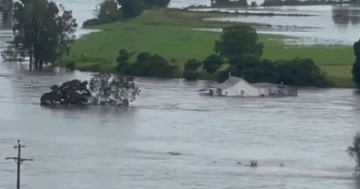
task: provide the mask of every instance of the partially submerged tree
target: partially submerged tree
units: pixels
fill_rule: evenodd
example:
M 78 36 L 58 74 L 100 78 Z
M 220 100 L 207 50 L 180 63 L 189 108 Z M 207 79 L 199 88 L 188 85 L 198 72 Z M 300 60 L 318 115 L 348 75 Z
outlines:
M 136 98 L 140 93 L 140 89 L 135 86 L 134 77 L 112 76 L 109 74 L 96 74 L 91 80 L 88 89 L 88 82 L 86 81 L 73 80 L 64 83 L 60 86 L 55 85 L 51 87 L 51 91 L 43 94 L 40 99 L 40 103 L 45 106 L 54 105 L 86 105 L 90 104 L 99 105 L 108 105 L 127 106 L 136 99 Z
M 133 77 L 129 77 L 117 76 L 112 77 L 110 74 L 106 74 L 98 74 L 93 77 L 90 82 L 89 86 L 90 90 L 93 94 L 91 100 L 90 100 L 92 104 L 107 105 L 128 106 L 130 102 L 133 102 L 140 93 L 140 89 L 135 86 L 134 79 Z
M 40 69 L 46 64 L 52 64 L 64 53 L 69 51 L 69 43 L 73 42 L 77 25 L 75 20 L 72 16 L 72 12 L 65 9 L 62 5 L 58 5 L 52 1 L 44 0 L 20 0 L 14 3 L 14 19 L 15 23 L 13 27 L 13 35 L 14 33 L 13 43 L 19 52 L 26 51 L 30 59 L 30 69 L 34 63 L 35 69 L 39 68 Z
M 358 172 L 360 169 L 360 164 L 359 166 L 360 160 L 360 133 L 358 133 L 354 136 L 352 145 L 347 148 L 347 151 L 350 157 L 354 159 L 356 163 L 356 167 L 355 172 Z
M 86 105 L 91 97 L 91 93 L 90 92 L 87 88 L 87 81 L 73 80 L 64 83 L 60 86 L 55 85 L 51 87 L 51 91 L 46 93 L 42 95 L 40 101 L 41 105 L 46 105 L 44 106 L 53 105 Z
M 0 9 L 2 21 L 5 27 L 11 27 L 12 18 L 13 14 L 14 1 L 12 0 L 1 0 L 0 3 Z

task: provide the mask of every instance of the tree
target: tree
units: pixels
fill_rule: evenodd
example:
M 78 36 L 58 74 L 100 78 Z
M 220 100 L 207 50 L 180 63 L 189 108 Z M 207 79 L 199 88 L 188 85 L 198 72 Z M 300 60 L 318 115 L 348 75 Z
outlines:
M 355 82 L 359 89 L 360 87 L 360 40 L 356 42 L 355 42 L 353 46 L 353 48 L 355 56 L 355 61 L 352 68 L 353 81 Z
M 77 25 L 75 20 L 72 16 L 72 12 L 65 10 L 62 5 L 58 6 L 56 3 L 45 0 L 21 0 L 14 3 L 14 18 L 15 22 L 13 29 L 14 38 L 12 43 L 19 52 L 26 51 L 30 59 L 30 70 L 32 67 L 32 63 L 34 63 L 35 67 L 41 69 L 44 64 L 50 64 L 55 62 L 64 52 L 70 50 L 68 47 L 75 37 L 75 32 Z
M 2 19 L 4 26 L 8 26 L 11 27 L 11 23 L 13 14 L 13 8 L 14 4 L 13 0 L 1 0 L 0 3 L 0 10 Z
M 114 0 L 104 0 L 99 6 L 99 8 L 97 12 L 97 18 L 98 18 L 100 22 L 104 24 L 118 21 L 122 16 L 122 13 L 120 9 L 118 9 L 118 5 L 116 1 Z
M 164 58 L 156 54 L 145 53 L 141 53 L 137 56 L 137 60 L 132 65 L 131 63 L 130 73 L 135 76 L 152 77 L 169 78 L 174 77 L 177 70 L 177 67 L 171 64 Z
M 116 58 L 117 66 L 116 68 L 119 73 L 125 74 L 129 74 L 130 68 L 130 59 L 135 53 L 133 52 L 131 53 L 124 49 L 122 49 L 119 51 L 119 55 L 117 59 Z
M 358 133 L 354 136 L 352 145 L 347 148 L 347 153 L 348 151 L 349 156 L 355 160 L 356 164 L 355 172 L 358 172 L 360 168 L 360 133 Z
M 219 55 L 213 54 L 211 55 L 204 60 L 203 65 L 204 69 L 208 72 L 206 73 L 212 74 L 216 72 L 222 65 L 224 63 L 223 59 Z
M 190 59 L 190 61 L 189 59 L 185 65 L 184 64 L 184 69 L 186 70 L 193 71 L 197 71 L 201 66 L 201 62 L 200 62 L 195 59 Z
M 220 39 L 215 42 L 215 46 L 214 50 L 222 56 L 226 58 L 230 58 L 238 56 L 244 54 L 252 54 L 256 56 L 261 57 L 263 50 L 263 44 L 259 41 L 258 36 L 255 29 L 250 26 L 246 25 L 239 25 L 235 26 L 224 28 Z
M 327 85 L 327 83 L 325 75 L 322 71 L 318 65 L 316 65 L 312 59 L 307 59 L 295 58 L 295 59 L 288 61 L 279 61 L 278 66 L 280 77 L 280 81 L 287 85 L 304 86 L 323 86 Z
M 92 93 L 92 97 L 90 101 L 92 104 L 101 105 L 111 105 L 124 106 L 128 106 L 131 101 L 132 103 L 141 92 L 139 88 L 135 86 L 134 77 L 125 77 L 118 75 L 113 77 L 109 74 L 103 73 L 102 74 L 98 74 L 93 77 L 90 82 L 90 90 Z
M 158 6 L 160 7 L 164 7 L 162 8 L 168 7 L 169 3 L 170 5 L 171 0 L 160 0 Z
M 48 106 L 51 105 L 86 105 L 91 97 L 91 93 L 87 88 L 87 84 L 88 84 L 85 80 L 84 82 L 77 80 L 73 80 L 64 83 L 59 87 L 60 86 L 55 85 L 51 87 L 51 91 L 46 93 L 41 96 L 40 103 L 42 105 Z
M 198 76 L 197 70 L 201 67 L 202 63 L 194 59 L 190 59 L 184 66 L 184 70 L 183 75 L 186 80 L 197 80 Z
M 107 105 L 128 106 L 130 102 L 133 102 L 140 93 L 140 89 L 135 86 L 134 79 L 133 77 L 114 76 L 114 77 L 109 74 L 98 74 L 93 76 L 91 80 L 88 89 L 88 82 L 84 81 L 74 80 L 63 83 L 60 87 L 56 85 L 52 86 L 50 92 L 45 93 L 41 96 L 40 101 L 41 105 L 49 106 L 50 105 L 87 105 L 90 103 L 96 105 Z
M 144 0 L 117 0 L 119 5 L 121 6 L 121 9 L 123 14 L 123 18 L 126 19 L 127 19 L 139 16 L 145 10 L 146 6 L 144 2 Z

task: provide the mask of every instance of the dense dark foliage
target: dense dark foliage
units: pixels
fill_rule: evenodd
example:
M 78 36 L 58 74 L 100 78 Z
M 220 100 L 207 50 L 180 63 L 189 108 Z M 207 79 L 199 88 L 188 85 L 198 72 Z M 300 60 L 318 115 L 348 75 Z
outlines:
M 189 59 L 185 65 L 184 64 L 184 68 L 183 77 L 187 80 L 197 80 L 198 78 L 198 71 L 202 64 L 202 62 L 200 62 L 195 59 Z
M 119 20 L 133 18 L 138 16 L 142 14 L 144 10 L 159 7 L 167 7 L 171 0 L 105 0 L 99 4 L 96 16 L 96 18 L 90 19 L 84 22 L 82 26 L 91 26 L 105 24 L 115 22 Z
M 310 59 L 302 59 L 298 58 L 288 61 L 272 61 L 264 59 L 262 61 L 254 56 L 249 55 L 245 55 L 238 58 L 231 60 L 231 64 L 229 68 L 225 71 L 219 74 L 218 80 L 221 82 L 228 78 L 228 73 L 231 72 L 231 75 L 241 77 L 248 81 L 252 83 L 257 82 L 266 82 L 290 85 L 297 86 L 315 86 L 322 87 L 328 84 L 326 80 L 325 75 L 317 65 Z
M 40 101 L 41 105 L 54 105 L 58 104 L 65 105 L 83 105 L 87 104 L 87 103 L 91 97 L 91 93 L 90 92 L 87 88 L 87 84 L 89 84 L 85 81 L 74 80 L 63 83 L 61 86 L 55 85 L 51 87 L 51 91 L 46 93 L 42 95 Z
M 355 61 L 352 68 L 352 73 L 354 82 L 356 83 L 359 88 L 360 88 L 360 40 L 356 42 L 355 42 L 353 46 L 353 48 L 355 56 Z
M 85 105 L 89 104 L 100 105 L 107 105 L 128 106 L 130 102 L 132 102 L 135 100 L 136 96 L 140 94 L 140 90 L 135 85 L 133 77 L 114 76 L 114 77 L 109 74 L 96 74 L 91 80 L 88 89 L 88 82 L 84 81 L 74 80 L 63 83 L 60 87 L 56 85 L 52 86 L 50 92 L 45 93 L 41 96 L 40 101 L 41 105 L 47 106 L 52 105 Z
M 226 58 L 232 58 L 244 54 L 251 54 L 260 57 L 263 53 L 263 44 L 259 41 L 257 33 L 255 29 L 250 26 L 244 25 L 233 26 L 224 28 L 221 36 L 220 40 L 216 41 L 215 44 L 214 50 L 222 56 Z
M 122 49 L 119 51 L 119 55 L 117 59 L 116 60 L 117 64 L 116 68 L 117 72 L 124 74 L 129 74 L 130 70 L 130 58 L 136 53 L 131 53 L 124 49 Z
M 140 53 L 137 57 L 136 61 L 130 66 L 130 74 L 136 76 L 151 77 L 170 78 L 175 77 L 177 69 L 177 67 L 171 64 L 164 58 L 156 54 L 144 53 Z
M 116 0 L 105 0 L 101 3 L 100 3 L 96 11 L 96 18 L 90 19 L 84 22 L 83 25 L 84 27 L 89 26 L 105 24 L 115 22 L 121 19 L 122 17 L 122 12 L 118 7 Z
M 146 6 L 143 0 L 127 0 L 129 1 L 125 1 L 123 4 L 119 4 L 121 5 L 121 9 L 123 13 L 123 17 L 124 19 L 133 18 L 138 16 L 141 15 L 146 8 Z
M 116 68 L 117 72 L 121 74 L 128 75 L 146 77 L 171 78 L 176 76 L 178 68 L 170 63 L 164 58 L 156 54 L 144 53 L 139 53 L 136 58 L 135 62 L 130 62 L 131 57 L 136 53 L 134 52 L 129 52 L 123 49 L 119 51 L 118 59 L 117 57 L 116 61 L 117 63 Z
M 214 73 L 223 65 L 224 61 L 222 57 L 218 55 L 214 54 L 212 54 L 203 61 L 203 67 L 204 69 L 207 73 L 212 74 Z

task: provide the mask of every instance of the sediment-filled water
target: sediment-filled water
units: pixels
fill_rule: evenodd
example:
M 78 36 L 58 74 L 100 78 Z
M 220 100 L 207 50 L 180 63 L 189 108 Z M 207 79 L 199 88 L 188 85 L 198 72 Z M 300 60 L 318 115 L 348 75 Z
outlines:
M 90 79 L 90 73 L 74 72 L 67 72 L 58 69 L 40 72 L 29 72 L 26 65 L 0 62 L 0 188 L 11 189 L 15 187 L 15 164 L 10 161 L 5 161 L 5 157 L 17 155 L 13 146 L 18 138 L 27 146 L 23 150 L 23 158 L 33 158 L 34 162 L 25 162 L 22 166 L 22 189 L 99 189 L 141 189 L 145 188 L 174 189 L 230 189 L 234 188 L 299 189 L 307 188 L 326 189 L 332 188 L 339 189 L 358 188 L 359 184 L 353 175 L 355 163 L 347 156 L 346 149 L 355 133 L 359 131 L 360 98 L 350 89 L 302 90 L 297 98 L 258 99 L 212 98 L 198 95 L 197 90 L 207 86 L 207 82 L 185 82 L 177 80 L 136 79 L 143 93 L 130 108 L 102 107 L 74 108 L 47 108 L 39 106 L 39 97 L 51 86 L 74 78 L 81 79 Z M 91 15 L 91 9 L 97 1 L 89 1 L 85 4 L 82 0 L 59 1 L 72 8 L 78 20 L 85 19 Z M 252 160 L 258 160 L 258 168 L 245 167 Z M 2 34 L 0 46 L 12 35 Z M 180 152 L 180 156 L 172 156 L 167 152 Z M 181 1 L 174 1 L 173 5 L 182 5 Z

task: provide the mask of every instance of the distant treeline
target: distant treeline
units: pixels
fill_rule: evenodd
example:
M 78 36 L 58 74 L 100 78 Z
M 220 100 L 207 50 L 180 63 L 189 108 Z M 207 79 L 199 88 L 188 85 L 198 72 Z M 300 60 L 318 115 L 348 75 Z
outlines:
M 357 4 L 357 0 L 265 0 L 262 6 L 292 6 L 313 5 L 326 5 L 345 4 Z M 211 7 L 217 8 L 226 7 L 240 7 L 253 6 L 257 6 L 257 4 L 254 0 L 251 4 L 248 4 L 247 0 L 211 0 Z
M 262 6 L 292 6 L 311 5 L 326 5 L 345 4 L 351 4 L 352 2 L 353 1 L 348 1 L 342 0 L 338 1 L 332 0 L 307 0 L 303 1 L 299 0 L 265 0 Z

